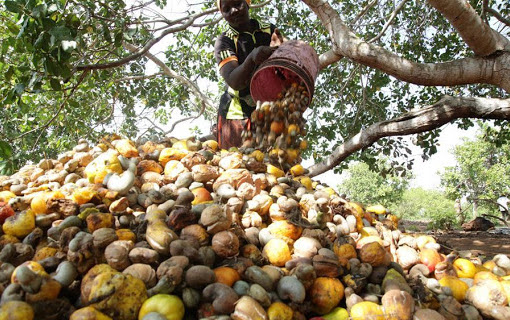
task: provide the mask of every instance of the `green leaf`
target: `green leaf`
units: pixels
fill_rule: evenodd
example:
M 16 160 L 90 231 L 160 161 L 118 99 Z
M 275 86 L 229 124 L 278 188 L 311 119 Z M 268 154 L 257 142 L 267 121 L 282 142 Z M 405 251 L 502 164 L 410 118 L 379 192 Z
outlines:
M 8 29 L 11 33 L 16 34 L 19 32 L 19 26 L 14 23 L 10 21 L 6 21 L 6 24 Z
M 8 167 L 8 162 L 4 160 L 0 160 L 0 175 L 9 175 L 10 173 Z
M 47 8 L 46 4 L 39 4 L 33 9 L 32 14 L 35 17 L 33 18 L 37 18 L 44 17 L 45 16 L 47 12 Z
M 29 23 L 29 19 L 27 18 L 25 18 L 23 24 L 18 33 L 16 37 L 17 37 L 17 39 L 21 38 L 25 32 L 27 27 Z
M 13 90 L 9 90 L 2 101 L 1 102 L 3 105 L 7 105 L 12 103 L 14 102 L 15 94 Z
M 14 67 L 12 66 L 10 66 L 6 72 L 5 75 L 5 79 L 7 82 L 11 80 L 12 76 L 14 73 Z
M 48 73 L 50 75 L 58 76 L 61 74 L 59 65 L 51 59 L 49 58 L 44 61 L 44 68 L 47 74 Z
M 31 88 L 35 85 L 41 81 L 41 77 L 37 72 L 33 72 L 32 75 L 32 76 L 27 86 L 27 87 Z
M 41 91 L 42 86 L 42 82 L 38 81 L 40 82 L 36 82 L 33 87 L 32 90 L 35 93 L 40 93 Z
M 112 42 L 112 40 L 109 29 L 105 28 L 103 31 L 103 33 L 104 37 L 107 42 Z
M 70 29 L 64 26 L 57 26 L 53 28 L 48 32 L 58 41 L 67 40 L 72 40 L 71 31 Z
M 58 6 L 55 4 L 50 4 L 50 6 L 49 6 L 47 11 L 48 11 L 49 14 L 51 14 L 58 11 Z
M 4 159 L 7 159 L 11 157 L 13 151 L 12 148 L 9 143 L 8 143 L 4 141 L 0 141 L 0 157 Z
M 15 93 L 19 95 L 20 95 L 24 92 L 25 88 L 25 84 L 23 83 L 18 83 L 14 88 Z
M 23 6 L 22 6 L 18 3 L 15 1 L 5 1 L 4 4 L 7 10 L 11 12 L 18 13 L 22 13 L 23 9 Z
M 76 15 L 74 14 L 70 14 L 70 15 L 66 17 L 66 24 L 74 29 L 78 28 L 80 26 L 81 22 L 80 18 Z
M 46 32 L 44 31 L 42 32 L 41 32 L 36 40 L 33 45 L 35 49 L 39 49 L 43 47 L 43 45 L 48 41 L 45 40 L 45 36 Z
M 71 76 L 71 72 L 70 68 L 66 65 L 60 65 L 60 75 L 65 79 L 69 78 Z
M 115 38 L 114 42 L 116 46 L 120 46 L 122 44 L 123 36 L 123 32 L 121 31 L 115 34 Z
M 50 79 L 50 84 L 52 88 L 52 89 L 57 91 L 61 90 L 61 86 L 60 81 L 54 78 Z
M 42 24 L 45 31 L 49 31 L 56 26 L 56 22 L 52 19 L 45 17 L 46 18 L 42 18 Z

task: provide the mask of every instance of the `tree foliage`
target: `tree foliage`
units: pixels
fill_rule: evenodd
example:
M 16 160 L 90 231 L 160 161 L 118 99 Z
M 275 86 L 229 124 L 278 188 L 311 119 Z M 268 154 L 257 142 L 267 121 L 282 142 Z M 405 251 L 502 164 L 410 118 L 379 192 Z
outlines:
M 457 227 L 462 220 L 457 217 L 454 208 L 454 201 L 445 197 L 444 193 L 436 190 L 427 190 L 420 188 L 412 188 L 404 191 L 401 201 L 390 205 L 392 211 L 403 219 L 427 221 L 430 228 L 435 229 L 439 228 L 446 229 Z
M 383 161 L 377 165 L 381 169 L 376 171 L 370 169 L 369 165 L 362 162 L 351 164 L 347 171 L 347 177 L 338 187 L 339 192 L 345 194 L 354 201 L 358 201 L 364 204 L 369 205 L 381 204 L 386 207 L 390 208 L 400 201 L 404 192 L 407 188 L 409 184 L 409 177 L 400 177 L 390 173 L 388 162 Z M 381 172 L 386 172 L 387 174 L 381 176 Z
M 0 58 L 0 70 L 3 78 L 0 84 L 1 118 L 10 120 L 2 122 L 0 139 L 7 143 L 14 149 L 11 161 L 18 166 L 28 159 L 37 160 L 42 157 L 48 157 L 75 144 L 79 138 L 94 139 L 106 131 L 109 126 L 117 121 L 115 117 L 122 113 L 125 122 L 116 129 L 122 134 L 134 136 L 138 119 L 131 109 L 138 99 L 149 96 L 142 81 L 132 88 L 125 82 L 115 82 L 129 74 L 144 74 L 143 61 L 135 62 L 126 67 L 91 70 L 79 70 L 80 65 L 123 55 L 122 40 L 127 39 L 143 41 L 143 32 L 131 33 L 124 25 L 132 18 L 119 7 L 121 1 L 102 5 L 94 1 L 4 1 L 6 11 L 0 11 L 2 52 Z
M 469 1 L 472 7 L 465 6 L 465 0 L 452 0 L 448 7 L 439 0 L 418 1 L 316 0 L 252 2 L 252 14 L 275 23 L 289 39 L 301 39 L 310 43 L 320 55 L 321 71 L 317 80 L 314 100 L 307 115 L 309 148 L 306 155 L 314 158 L 318 164 L 311 168 L 313 175 L 335 168 L 346 168 L 348 160 L 361 160 L 373 166 L 381 153 L 389 158 L 393 168 L 411 168 L 410 150 L 402 135 L 418 134 L 416 142 L 423 150 L 424 159 L 435 152 L 441 125 L 457 119 L 459 126 L 466 128 L 472 125 L 472 118 L 500 119 L 495 124 L 508 134 L 510 113 L 508 94 L 510 87 L 510 54 L 509 27 L 510 4 L 506 1 Z M 75 143 L 80 138 L 92 140 L 105 133 L 113 131 L 134 139 L 157 135 L 161 138 L 172 133 L 163 126 L 175 128 L 178 116 L 214 118 L 222 82 L 218 77 L 212 51 L 214 40 L 224 27 L 214 1 L 198 2 L 140 0 L 136 1 L 6 0 L 0 13 L 0 82 L 1 118 L 10 120 L 0 124 L 1 150 L 11 150 L 0 154 L 5 171 L 12 170 L 27 161 L 53 155 Z M 164 44 L 164 56 L 154 57 L 154 49 Z M 461 12 L 464 19 L 451 19 Z M 149 62 L 158 64 L 156 73 Z M 508 135 L 502 134 L 497 138 L 503 141 Z
M 441 176 L 441 185 L 445 188 L 446 194 L 450 199 L 466 198 L 468 202 L 474 206 L 473 211 L 475 217 L 479 206 L 491 213 L 499 213 L 496 201 L 500 196 L 510 193 L 510 147 L 510 142 L 502 143 L 500 139 L 501 131 L 485 125 L 474 140 L 468 140 L 454 149 L 453 153 L 457 162 L 455 166 L 445 168 L 445 172 Z

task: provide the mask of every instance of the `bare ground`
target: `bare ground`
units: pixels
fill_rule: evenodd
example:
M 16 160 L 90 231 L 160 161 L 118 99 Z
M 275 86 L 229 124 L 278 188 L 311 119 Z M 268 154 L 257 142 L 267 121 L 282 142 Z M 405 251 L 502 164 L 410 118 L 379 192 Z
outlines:
M 429 234 L 436 238 L 437 242 L 442 245 L 442 251 L 447 254 L 453 250 L 458 251 L 470 251 L 475 256 L 483 256 L 489 258 L 497 254 L 505 254 L 510 256 L 510 228 L 499 226 L 493 229 L 486 231 L 475 231 L 471 232 L 459 230 L 454 230 L 442 231 L 444 230 L 430 231 L 426 231 L 427 222 L 421 221 L 413 221 L 403 220 L 402 223 L 405 229 L 410 233 Z

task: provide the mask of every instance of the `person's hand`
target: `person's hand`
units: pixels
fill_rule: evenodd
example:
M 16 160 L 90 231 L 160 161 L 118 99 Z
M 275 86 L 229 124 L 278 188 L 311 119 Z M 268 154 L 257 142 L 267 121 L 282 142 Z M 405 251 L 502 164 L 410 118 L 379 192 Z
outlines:
M 285 41 L 282 34 L 280 33 L 279 29 L 276 28 L 273 33 L 271 37 L 270 47 L 277 47 L 283 43 Z
M 259 65 L 267 59 L 276 49 L 276 47 L 265 46 L 261 46 L 256 48 L 252 51 L 252 56 L 253 62 L 257 65 Z

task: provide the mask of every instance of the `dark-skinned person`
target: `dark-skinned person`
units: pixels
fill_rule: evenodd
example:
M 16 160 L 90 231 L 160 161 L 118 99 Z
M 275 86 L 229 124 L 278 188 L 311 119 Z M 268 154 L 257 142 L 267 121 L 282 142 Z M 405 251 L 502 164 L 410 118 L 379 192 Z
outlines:
M 217 120 L 217 140 L 220 148 L 227 149 L 234 147 L 242 147 L 242 130 L 250 130 L 250 115 L 255 110 L 256 104 L 251 97 L 249 87 L 251 79 L 257 67 L 266 60 L 283 41 L 283 37 L 273 24 L 250 18 L 249 11 L 251 0 L 217 0 L 218 9 L 228 24 L 227 28 L 216 40 L 214 52 L 220 75 L 225 80 L 227 88 L 220 98 Z

